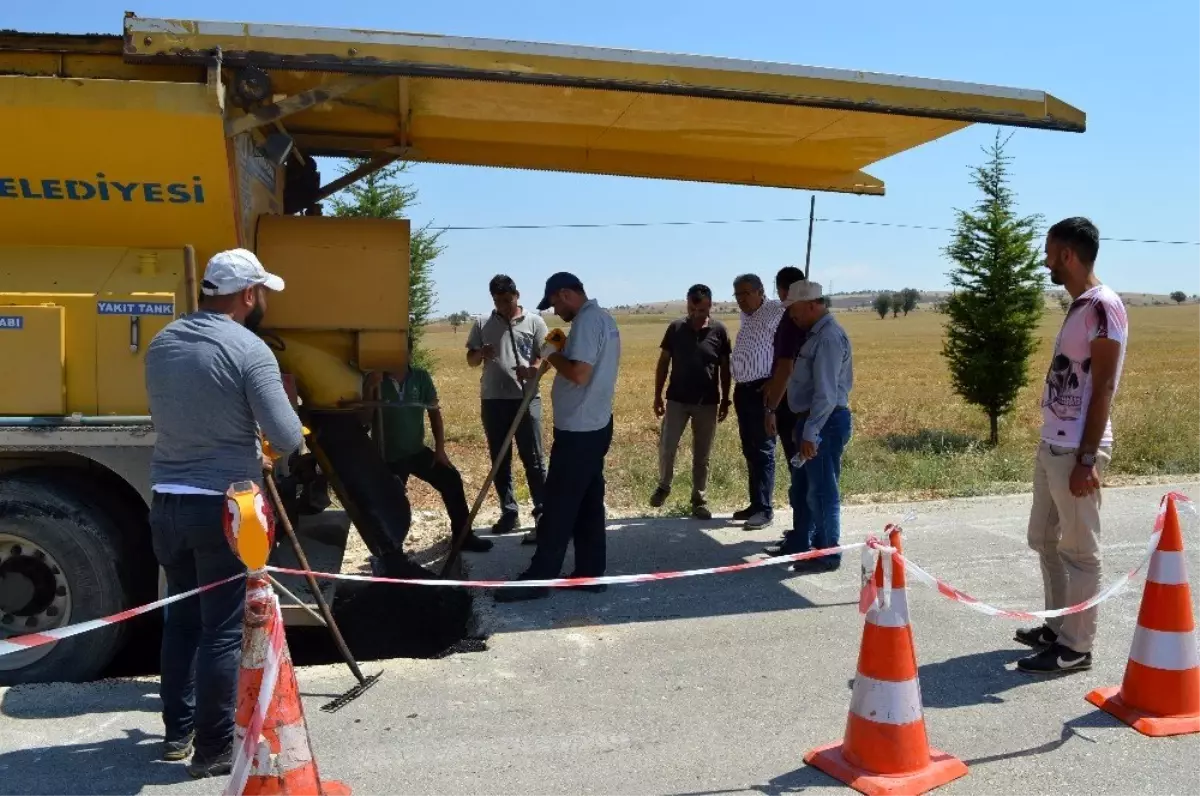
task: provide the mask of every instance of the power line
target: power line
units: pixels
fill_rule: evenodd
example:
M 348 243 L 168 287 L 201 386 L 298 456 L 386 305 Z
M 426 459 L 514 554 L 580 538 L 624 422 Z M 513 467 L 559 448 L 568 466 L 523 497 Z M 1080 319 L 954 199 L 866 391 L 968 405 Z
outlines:
M 429 228 L 436 231 L 460 232 L 518 230 L 591 229 L 667 227 L 678 226 L 704 226 L 783 223 L 808 223 L 808 218 L 790 217 L 775 218 L 690 220 L 667 221 L 569 223 L 545 224 L 510 224 L 469 226 L 449 225 Z M 822 218 L 818 217 L 813 220 L 820 223 L 840 224 L 949 232 L 955 229 L 938 226 L 852 219 Z M 1200 246 L 1200 241 L 1125 238 L 1117 237 L 1101 237 L 1102 241 L 1145 244 Z

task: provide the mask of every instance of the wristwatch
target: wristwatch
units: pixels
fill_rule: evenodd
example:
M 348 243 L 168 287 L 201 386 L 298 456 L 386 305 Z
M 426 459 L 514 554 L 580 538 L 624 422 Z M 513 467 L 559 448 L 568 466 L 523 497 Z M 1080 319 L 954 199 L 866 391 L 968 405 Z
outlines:
M 774 415 L 776 410 L 768 406 L 764 406 L 764 410 L 765 414 L 770 415 Z
M 1077 455 L 1077 463 L 1086 467 L 1094 467 L 1096 463 L 1096 455 L 1093 453 L 1081 453 Z

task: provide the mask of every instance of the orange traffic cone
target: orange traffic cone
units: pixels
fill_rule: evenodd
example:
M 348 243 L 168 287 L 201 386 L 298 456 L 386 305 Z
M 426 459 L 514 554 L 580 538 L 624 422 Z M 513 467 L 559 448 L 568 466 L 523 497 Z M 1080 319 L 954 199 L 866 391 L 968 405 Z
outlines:
M 274 535 L 274 517 L 258 486 L 252 482 L 237 482 L 228 489 L 224 523 L 227 540 L 249 570 L 244 612 L 242 654 L 238 682 L 232 772 L 224 796 L 251 794 L 305 794 L 337 796 L 351 793 L 350 788 L 341 782 L 321 782 L 312 750 L 277 598 L 264 571 Z
M 884 794 L 921 794 L 967 774 L 967 767 L 960 760 L 929 746 L 925 728 L 916 661 L 907 604 L 904 569 L 900 560 L 893 560 L 890 604 L 886 607 L 872 606 L 867 612 L 848 718 L 843 742 L 814 749 L 805 754 L 804 761 L 868 796 Z M 874 575 L 875 587 L 881 590 L 884 582 L 882 557 L 877 563 Z M 894 529 L 889 535 L 890 545 L 900 550 L 900 532 Z
M 306 794 L 338 796 L 352 792 L 345 784 L 333 781 L 322 782 L 312 750 L 294 671 L 286 641 L 277 599 L 266 578 L 252 572 L 248 577 L 241 669 L 239 673 L 233 769 L 225 796 L 257 794 Z
M 1150 561 L 1136 628 L 1122 686 L 1096 689 L 1086 696 L 1087 701 L 1111 714 L 1145 735 L 1157 737 L 1200 732 L 1200 666 L 1182 536 L 1174 499 L 1168 495 L 1161 537 Z

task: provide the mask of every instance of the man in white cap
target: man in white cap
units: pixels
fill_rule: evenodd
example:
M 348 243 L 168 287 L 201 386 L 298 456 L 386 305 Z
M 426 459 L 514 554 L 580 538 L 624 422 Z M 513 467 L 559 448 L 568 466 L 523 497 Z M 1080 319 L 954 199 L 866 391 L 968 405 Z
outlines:
M 787 398 L 789 407 L 796 416 L 794 436 L 803 465 L 794 471 L 795 499 L 804 501 L 796 509 L 795 546 L 792 552 L 834 547 L 840 544 L 840 501 L 839 482 L 842 454 L 851 434 L 849 395 L 853 385 L 853 366 L 851 345 L 846 332 L 826 306 L 820 283 L 800 279 L 790 285 L 784 304 L 791 319 L 807 333 L 788 382 Z M 793 564 L 793 571 L 804 573 L 831 571 L 840 568 L 841 555 L 830 555 Z
M 265 460 L 260 441 L 259 428 L 278 454 L 287 457 L 303 444 L 302 425 L 286 394 L 275 355 L 254 332 L 266 311 L 268 291 L 282 291 L 284 280 L 267 272 L 254 254 L 241 248 L 218 253 L 209 260 L 202 282 L 199 311 L 176 319 L 156 335 L 146 351 L 145 375 L 150 411 L 157 436 L 151 462 L 152 501 L 150 515 L 153 550 L 166 575 L 168 595 L 177 594 L 242 573 L 245 568 L 227 543 L 223 530 L 224 494 L 234 481 L 262 482 Z M 164 759 L 178 761 L 191 757 L 188 771 L 193 777 L 220 776 L 230 771 L 245 585 L 238 579 L 166 608 L 161 655 L 161 695 L 165 728 Z

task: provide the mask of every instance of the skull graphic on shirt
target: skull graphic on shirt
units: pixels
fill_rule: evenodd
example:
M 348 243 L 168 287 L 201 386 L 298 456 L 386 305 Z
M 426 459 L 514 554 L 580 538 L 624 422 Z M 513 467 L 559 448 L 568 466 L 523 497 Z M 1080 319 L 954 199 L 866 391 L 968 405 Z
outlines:
M 1043 405 L 1049 407 L 1056 417 L 1063 420 L 1075 420 L 1080 417 L 1083 403 L 1083 391 L 1090 369 L 1091 361 L 1090 357 L 1081 362 L 1071 359 L 1064 354 L 1058 352 L 1053 358 L 1046 379 L 1046 398 Z

